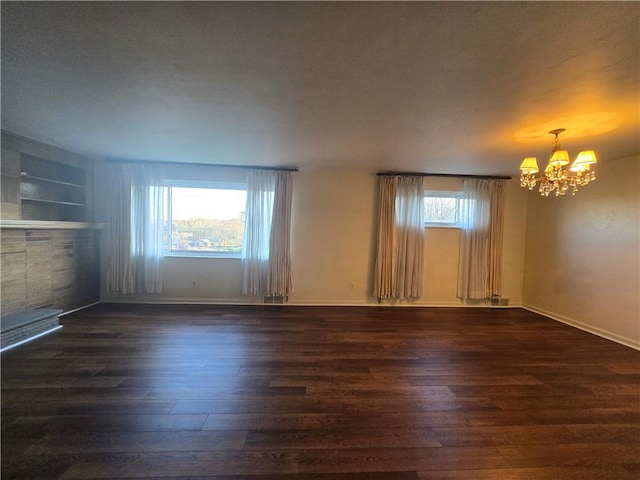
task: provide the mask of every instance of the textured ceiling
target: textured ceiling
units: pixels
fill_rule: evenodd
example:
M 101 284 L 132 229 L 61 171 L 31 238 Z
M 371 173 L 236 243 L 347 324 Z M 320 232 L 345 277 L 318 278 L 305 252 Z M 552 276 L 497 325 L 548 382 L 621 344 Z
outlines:
M 2 129 L 80 152 L 103 156 L 175 161 L 360 170 L 401 170 L 439 173 L 516 174 L 522 157 L 535 154 L 542 163 L 551 148 L 549 129 L 567 128 L 559 140 L 574 155 L 580 149 L 595 149 L 601 161 L 639 152 L 640 2 L 387 2 L 274 2 L 107 2 L 2 2 Z

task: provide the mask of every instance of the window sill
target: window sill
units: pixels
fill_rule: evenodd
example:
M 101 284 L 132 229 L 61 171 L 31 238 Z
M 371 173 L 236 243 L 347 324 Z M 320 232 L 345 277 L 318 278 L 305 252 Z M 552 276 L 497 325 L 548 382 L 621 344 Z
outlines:
M 459 225 L 443 224 L 437 224 L 427 223 L 429 224 L 424 224 L 424 228 L 446 229 L 456 229 L 460 230 L 464 228 L 463 227 Z
M 187 252 L 183 253 L 173 252 L 168 252 L 163 254 L 163 257 L 168 258 L 187 258 L 210 259 L 228 259 L 241 260 L 241 254 L 225 254 L 207 253 Z

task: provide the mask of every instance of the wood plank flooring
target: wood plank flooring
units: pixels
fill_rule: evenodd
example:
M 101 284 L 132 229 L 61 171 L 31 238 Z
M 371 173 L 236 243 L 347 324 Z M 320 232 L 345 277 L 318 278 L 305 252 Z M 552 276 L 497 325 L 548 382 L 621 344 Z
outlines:
M 2 354 L 2 479 L 92 479 L 327 480 L 517 480 L 640 479 L 640 352 L 520 309 L 250 306 L 147 306 L 102 304 L 61 318 L 64 329 Z

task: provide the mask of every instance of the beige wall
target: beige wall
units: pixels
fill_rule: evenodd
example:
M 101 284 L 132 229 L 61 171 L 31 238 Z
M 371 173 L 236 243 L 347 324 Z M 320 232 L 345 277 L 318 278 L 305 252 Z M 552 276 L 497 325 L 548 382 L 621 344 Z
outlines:
M 630 157 L 601 163 L 597 168 L 598 176 L 596 182 L 579 190 L 575 197 L 542 198 L 532 192 L 529 202 L 527 229 L 524 292 L 524 304 L 534 310 L 621 342 L 640 347 L 640 261 L 639 257 L 640 241 L 640 197 L 640 154 Z
M 350 172 L 300 171 L 295 176 L 292 221 L 292 261 L 295 293 L 289 301 L 299 303 L 360 303 L 373 302 L 371 295 L 375 230 L 374 205 L 377 200 L 376 175 Z
M 292 263 L 295 292 L 289 299 L 289 303 L 320 304 L 356 304 L 377 303 L 371 295 L 376 232 L 377 178 L 375 174 L 356 172 L 309 170 L 294 174 L 294 186 L 292 220 Z M 111 301 L 180 301 L 203 302 L 255 302 L 261 299 L 241 296 L 242 273 L 241 260 L 235 259 L 166 258 L 164 265 L 164 290 L 162 295 L 110 296 L 103 292 L 103 299 Z M 458 264 L 459 230 L 447 228 L 431 228 L 426 231 L 425 248 L 424 297 L 416 305 L 461 305 L 455 295 Z M 508 297 L 511 305 L 521 303 L 524 262 L 525 228 L 527 192 L 519 188 L 516 179 L 506 183 L 506 210 L 503 296 Z M 427 188 L 456 190 L 461 188 L 461 181 L 448 179 L 428 179 Z M 237 169 L 229 174 L 238 175 Z

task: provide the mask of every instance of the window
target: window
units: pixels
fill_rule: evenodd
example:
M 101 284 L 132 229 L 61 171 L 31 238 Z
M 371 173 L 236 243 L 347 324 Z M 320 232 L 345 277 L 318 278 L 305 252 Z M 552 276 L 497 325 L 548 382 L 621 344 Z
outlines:
M 165 253 L 171 255 L 238 257 L 242 254 L 246 200 L 246 184 L 184 181 L 165 181 L 166 195 Z
M 426 190 L 424 195 L 425 217 L 425 226 L 434 227 L 460 227 L 460 205 L 462 201 L 463 192 L 449 191 L 430 191 Z

